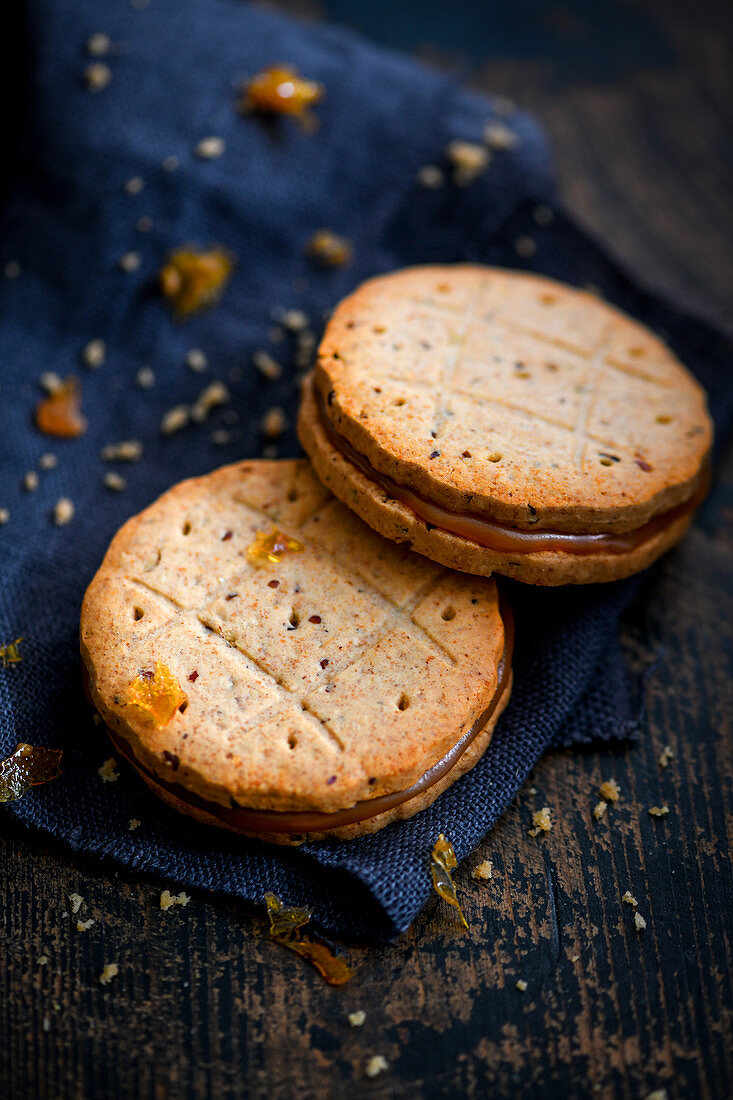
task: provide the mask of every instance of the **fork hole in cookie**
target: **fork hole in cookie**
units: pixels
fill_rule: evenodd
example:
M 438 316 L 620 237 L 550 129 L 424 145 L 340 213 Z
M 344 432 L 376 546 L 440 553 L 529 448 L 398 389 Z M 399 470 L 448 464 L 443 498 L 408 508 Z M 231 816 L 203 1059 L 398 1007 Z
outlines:
M 136 622 L 141 620 L 144 616 L 144 610 L 138 606 L 135 606 L 133 610 L 133 617 Z
M 182 527 L 182 534 L 185 536 L 189 535 L 191 531 L 191 525 L 189 521 L 185 521 Z
M 289 502 L 296 502 L 298 499 L 298 492 L 295 488 L 291 488 L 287 494 L 287 498 Z
M 294 609 L 292 609 L 289 619 L 289 625 L 288 629 L 296 629 L 300 622 L 300 616 L 298 612 Z
M 402 407 L 405 403 L 405 399 L 403 398 L 398 398 L 394 400 L 393 405 L 397 407 Z
M 298 742 L 297 737 L 293 732 L 288 735 L 288 746 L 290 750 L 294 750 L 297 746 Z
M 455 618 L 456 614 L 456 609 L 452 605 L 448 605 L 442 610 L 441 616 L 444 621 L 451 621 Z
M 179 705 L 178 709 L 180 713 L 184 713 L 186 710 L 188 706 L 188 700 L 186 699 Z
M 408 708 L 410 704 L 410 700 L 407 694 L 403 692 L 400 697 L 398 701 L 397 706 L 400 711 L 404 711 Z
M 673 418 L 668 415 L 660 415 L 655 418 L 657 423 L 665 425 L 671 423 Z

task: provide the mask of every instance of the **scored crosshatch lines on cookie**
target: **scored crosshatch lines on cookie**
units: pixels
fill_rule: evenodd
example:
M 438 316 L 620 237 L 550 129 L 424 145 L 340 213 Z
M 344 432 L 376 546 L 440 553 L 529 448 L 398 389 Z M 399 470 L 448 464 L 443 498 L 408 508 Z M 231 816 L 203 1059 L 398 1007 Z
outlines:
M 278 722 L 297 710 L 300 722 L 342 751 L 350 733 L 343 715 L 330 713 L 373 676 L 397 713 L 412 705 L 404 684 L 419 675 L 428 695 L 440 679 L 461 663 L 470 679 L 480 665 L 485 681 L 485 661 L 471 652 L 456 630 L 466 610 L 456 595 L 456 583 L 444 569 L 380 539 L 348 510 L 322 492 L 317 506 L 285 521 L 282 506 L 260 507 L 241 490 L 235 491 L 226 515 L 217 516 L 217 525 L 199 533 L 195 521 L 178 522 L 176 538 L 164 540 L 147 571 L 125 578 L 133 601 L 148 593 L 153 601 L 147 635 L 141 615 L 138 651 L 149 659 L 175 652 L 176 638 L 183 634 L 214 672 L 244 698 L 237 724 L 240 733 Z M 250 565 L 244 552 L 257 529 L 279 523 L 306 548 L 265 569 Z M 467 577 L 457 592 L 466 605 L 485 603 L 467 596 L 475 581 Z M 193 710 L 205 674 L 199 670 L 189 696 Z M 222 559 L 222 522 L 231 530 Z M 183 687 L 190 669 L 179 668 Z M 206 584 L 196 584 L 199 575 L 206 578 Z
M 444 459 L 466 458 L 464 437 L 472 433 L 474 446 L 511 460 L 518 447 L 536 449 L 536 465 L 556 466 L 560 462 L 582 474 L 597 466 L 638 462 L 649 449 L 662 461 L 671 458 L 672 436 L 664 427 L 679 416 L 677 388 L 682 381 L 685 416 L 699 415 L 700 399 L 684 370 L 657 338 L 588 292 L 565 288 L 544 280 L 502 273 L 497 277 L 463 276 L 449 305 L 440 301 L 439 293 L 417 294 L 399 281 L 418 278 L 415 272 L 388 276 L 338 325 L 320 362 L 328 375 L 331 371 L 329 355 L 344 360 L 345 370 L 333 365 L 336 388 L 364 403 L 356 419 L 382 423 L 387 447 L 400 437 L 400 426 L 406 416 L 411 425 L 409 439 L 423 434 L 435 440 L 435 460 L 446 446 Z M 368 352 L 363 351 L 364 334 L 368 333 Z

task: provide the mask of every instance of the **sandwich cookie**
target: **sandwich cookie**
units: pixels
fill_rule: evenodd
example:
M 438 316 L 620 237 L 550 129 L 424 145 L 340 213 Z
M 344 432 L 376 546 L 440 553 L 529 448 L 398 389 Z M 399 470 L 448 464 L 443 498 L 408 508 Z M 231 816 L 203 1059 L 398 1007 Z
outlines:
M 532 584 L 589 583 L 623 578 L 647 566 L 682 537 L 706 491 L 712 430 L 703 389 L 656 335 L 593 295 L 539 276 L 473 265 L 415 267 L 367 281 L 339 305 L 326 328 L 313 375 L 305 380 L 298 424 L 299 437 L 323 483 L 379 533 L 451 568 L 482 575 L 498 572 Z
M 493 581 L 454 573 L 379 537 L 330 494 L 303 461 L 245 461 L 176 486 L 119 530 L 87 592 L 81 614 L 81 649 L 89 696 L 106 724 L 115 746 L 163 801 L 199 821 L 286 845 L 310 839 L 358 837 L 422 810 L 481 758 L 511 691 L 512 623 Z

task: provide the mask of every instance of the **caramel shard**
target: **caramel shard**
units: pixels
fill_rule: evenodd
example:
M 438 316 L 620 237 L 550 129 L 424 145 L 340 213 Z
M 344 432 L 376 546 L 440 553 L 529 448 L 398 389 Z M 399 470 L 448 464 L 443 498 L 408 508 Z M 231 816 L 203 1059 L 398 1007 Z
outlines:
M 20 663 L 23 660 L 19 650 L 20 643 L 24 640 L 20 637 L 0 647 L 0 667 L 5 668 L 12 664 Z
M 354 972 L 344 958 L 334 953 L 326 943 L 314 939 L 306 940 L 299 936 L 300 929 L 310 922 L 311 910 L 301 907 L 284 907 L 279 898 L 269 892 L 264 896 L 268 917 L 270 938 L 304 958 L 314 966 L 329 985 L 338 986 L 345 984 L 352 978 Z
M 38 786 L 58 777 L 61 773 L 62 751 L 43 747 L 35 747 L 26 743 L 20 743 L 12 754 L 0 762 L 0 803 L 15 800 L 25 795 L 31 787 Z
M 615 803 L 619 800 L 620 794 L 620 789 L 618 784 L 615 779 L 610 779 L 602 783 L 599 789 L 599 793 L 604 800 Z
M 529 835 L 535 837 L 542 833 L 550 832 L 552 825 L 549 806 L 534 812 L 532 817 L 533 827 L 529 829 Z
M 162 662 L 156 661 L 154 672 L 142 669 L 128 687 L 127 698 L 128 704 L 139 709 L 155 728 L 161 728 L 169 723 L 179 708 L 187 702 L 187 695 L 182 689 L 178 680 Z
M 452 844 L 441 832 L 433 848 L 431 856 L 431 872 L 434 889 L 445 901 L 456 909 L 465 928 L 469 928 L 457 896 L 456 889 L 450 873 L 458 864 Z
M 215 247 L 204 249 L 185 246 L 170 253 L 159 275 L 160 286 L 163 294 L 178 316 L 184 317 L 214 303 L 221 295 L 233 271 L 235 260 L 231 253 L 221 248 Z
M 87 421 L 81 412 L 81 385 L 75 376 L 69 375 L 55 390 L 39 402 L 36 408 L 36 426 L 45 434 L 61 438 L 76 438 L 86 431 Z
M 528 987 L 528 983 L 522 979 L 518 979 L 515 985 L 516 989 L 521 992 L 525 992 Z
M 247 554 L 251 564 L 262 565 L 269 563 L 277 564 L 281 562 L 287 553 L 304 551 L 304 546 L 300 542 L 275 528 L 270 533 L 258 532 L 254 540 L 247 548 Z
M 306 253 L 321 264 L 328 267 L 344 266 L 351 262 L 353 255 L 353 249 L 350 241 L 337 235 L 327 228 L 322 228 L 314 233 L 307 245 Z
M 242 85 L 240 98 L 237 106 L 240 113 L 245 114 L 256 112 L 268 114 L 279 114 L 295 117 L 309 129 L 314 127 L 315 120 L 310 108 L 322 100 L 325 91 L 321 84 L 301 78 L 296 69 L 286 65 L 273 65 L 259 73 Z

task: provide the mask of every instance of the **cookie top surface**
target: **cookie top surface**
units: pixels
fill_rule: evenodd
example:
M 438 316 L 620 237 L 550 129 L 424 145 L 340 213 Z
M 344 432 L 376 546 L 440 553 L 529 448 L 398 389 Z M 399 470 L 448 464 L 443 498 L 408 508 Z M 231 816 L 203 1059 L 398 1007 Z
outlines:
M 331 426 L 367 458 L 376 471 L 457 512 L 482 515 L 519 527 L 578 531 L 628 531 L 693 495 L 712 442 L 712 428 L 702 388 L 656 335 L 595 296 L 541 276 L 472 265 L 414 267 L 372 279 L 339 304 L 328 325 L 318 356 L 315 383 Z
M 451 572 L 378 536 L 322 487 L 306 461 L 250 461 L 233 465 L 176 486 L 119 530 L 86 594 L 82 610 L 81 645 L 93 700 L 108 725 L 129 744 L 141 766 L 208 799 L 265 809 L 329 811 L 410 786 L 472 726 L 495 696 L 505 634 L 493 581 Z M 154 673 L 159 662 L 169 670 L 187 697 L 168 723 L 156 728 L 143 710 L 131 703 L 131 684 Z M 248 553 L 259 533 L 280 530 L 303 547 L 286 551 L 277 564 Z

